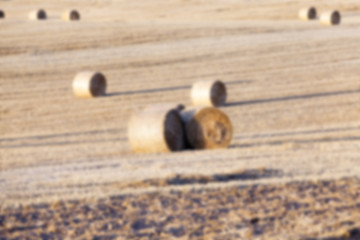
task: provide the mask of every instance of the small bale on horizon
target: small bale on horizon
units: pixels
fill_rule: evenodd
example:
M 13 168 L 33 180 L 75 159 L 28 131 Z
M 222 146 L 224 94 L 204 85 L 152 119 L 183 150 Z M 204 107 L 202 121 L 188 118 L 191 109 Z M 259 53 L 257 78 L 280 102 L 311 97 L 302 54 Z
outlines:
M 132 151 L 136 153 L 166 153 L 176 151 L 184 150 L 184 143 L 185 139 L 183 125 L 179 112 L 181 104 L 179 107 L 170 106 L 169 104 L 156 104 L 148 106 L 144 109 L 133 114 L 128 125 L 128 137 Z
M 321 24 L 326 25 L 339 25 L 341 22 L 341 16 L 339 11 L 335 10 L 331 11 L 328 11 L 321 14 L 320 20 Z
M 62 15 L 62 19 L 65 21 L 79 21 L 80 19 L 80 13 L 76 10 L 67 10 L 69 11 L 65 11 Z
M 196 108 L 186 109 L 180 112 L 181 117 L 185 126 L 186 143 L 190 148 L 199 149 L 210 149 L 225 148 L 229 146 L 232 140 L 233 130 L 231 122 L 228 116 L 223 112 L 216 108 L 210 107 L 202 107 Z
M 74 79 L 72 85 L 75 96 L 79 98 L 90 98 L 100 96 L 102 96 L 106 94 L 106 88 L 107 84 L 105 76 L 102 73 L 98 72 L 86 71 L 82 71 L 77 74 Z
M 313 20 L 317 18 L 317 11 L 315 7 L 306 7 L 308 8 L 304 8 L 300 9 L 298 15 L 299 19 L 306 21 L 309 20 Z
M 40 10 L 37 10 L 30 12 L 28 16 L 30 20 L 43 20 L 47 19 L 47 15 L 45 11 L 42 9 L 38 9 Z
M 192 87 L 191 92 L 191 98 L 193 105 L 198 106 L 221 106 L 225 104 L 227 95 L 226 87 L 224 83 L 218 80 L 214 81 L 203 81 L 195 82 Z

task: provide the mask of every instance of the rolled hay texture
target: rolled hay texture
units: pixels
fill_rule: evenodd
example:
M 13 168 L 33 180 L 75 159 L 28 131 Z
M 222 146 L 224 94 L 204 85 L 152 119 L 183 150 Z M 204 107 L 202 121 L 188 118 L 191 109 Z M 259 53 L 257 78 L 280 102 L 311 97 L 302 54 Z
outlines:
M 233 130 L 231 122 L 228 116 L 223 112 L 218 109 L 211 107 L 204 107 L 198 108 L 186 109 L 180 112 L 183 121 L 185 126 L 185 132 L 187 144 L 190 148 L 199 149 L 210 149 L 225 148 L 229 146 L 232 140 Z
M 308 8 L 304 8 L 300 9 L 298 14 L 299 18 L 299 19 L 307 21 L 305 20 L 313 20 L 317 18 L 317 13 L 316 8 L 312 7 L 306 7 Z
M 29 17 L 30 20 L 43 20 L 47 19 L 47 15 L 45 11 L 42 9 L 41 9 L 34 11 L 30 12 L 28 17 Z
M 194 106 L 220 106 L 224 105 L 226 101 L 227 93 L 226 88 L 224 83 L 218 80 L 214 81 L 200 81 L 193 84 L 191 91 L 191 99 Z
M 79 72 L 75 77 L 72 84 L 74 95 L 80 98 L 89 98 L 93 97 L 102 96 L 106 94 L 106 88 L 107 84 L 105 76 L 102 73 L 98 72 L 86 71 L 82 71 L 84 72 Z
M 341 16 L 339 11 L 334 10 L 332 11 L 328 11 L 321 14 L 320 21 L 323 25 L 336 25 L 340 24 L 341 20 Z
M 0 18 L 5 18 L 5 14 L 3 10 L 0 10 Z
M 134 114 L 129 121 L 128 130 L 128 137 L 132 151 L 138 153 L 157 153 L 177 151 L 184 149 L 185 144 L 185 140 L 183 124 L 177 107 L 171 107 L 167 104 L 164 105 L 160 104 L 152 105 Z
M 66 21 L 75 21 L 80 20 L 80 13 L 78 11 L 74 10 L 67 10 L 69 11 L 65 11 L 62 15 L 62 19 Z

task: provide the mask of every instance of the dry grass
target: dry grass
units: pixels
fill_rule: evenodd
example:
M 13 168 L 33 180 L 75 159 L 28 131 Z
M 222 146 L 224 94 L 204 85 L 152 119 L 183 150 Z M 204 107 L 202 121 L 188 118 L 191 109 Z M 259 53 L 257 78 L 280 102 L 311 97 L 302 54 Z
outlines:
M 316 1 L 317 10 L 340 9 L 342 16 L 341 26 L 323 27 L 318 21 L 304 22 L 297 19 L 297 12 L 302 7 L 310 5 L 312 1 L 247 1 L 138 1 L 28 1 L 20 0 L 1 3 L 7 17 L 0 22 L 0 205 L 5 206 L 65 199 L 106 197 L 113 194 L 154 192 L 198 188 L 225 188 L 232 186 L 290 182 L 308 179 L 336 179 L 357 175 L 359 171 L 360 113 L 359 109 L 360 95 L 359 81 L 360 71 L 360 6 L 358 1 Z M 191 85 L 196 81 L 221 79 L 227 85 L 228 95 L 227 106 L 220 108 L 233 120 L 234 138 L 229 149 L 210 151 L 190 151 L 168 154 L 132 155 L 127 138 L 127 123 L 132 113 L 151 103 L 191 103 L 190 94 Z M 226 182 L 209 182 L 206 186 L 195 182 L 184 186 L 138 185 L 134 183 L 166 178 L 175 174 L 204 178 L 248 169 L 264 169 L 275 172 L 271 177 L 245 180 L 231 179 Z M 71 82 L 77 72 L 88 69 L 103 72 L 108 79 L 107 96 L 94 99 L 75 99 L 71 89 Z M 46 10 L 49 20 L 42 22 L 27 21 L 27 12 L 41 7 Z M 82 20 L 75 22 L 63 22 L 60 17 L 63 9 L 78 8 Z

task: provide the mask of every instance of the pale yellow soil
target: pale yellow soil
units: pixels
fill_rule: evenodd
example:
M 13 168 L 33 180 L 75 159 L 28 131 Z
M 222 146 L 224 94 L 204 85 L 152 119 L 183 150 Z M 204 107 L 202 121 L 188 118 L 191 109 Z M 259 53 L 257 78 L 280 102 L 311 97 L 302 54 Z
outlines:
M 2 2 L 0 8 L 6 12 L 6 18 L 0 20 L 0 207 L 70 199 L 103 198 L 119 194 L 142 194 L 155 192 L 186 191 L 193 189 L 227 189 L 231 187 L 289 183 L 317 179 L 336 181 L 345 177 L 359 176 L 360 166 L 360 4 L 357 0 L 341 1 L 265 1 L 228 0 L 224 1 L 169 0 L 141 1 L 39 1 L 12 0 Z M 234 128 L 234 137 L 229 149 L 209 151 L 189 151 L 167 154 L 135 155 L 131 153 L 127 138 L 127 122 L 133 112 L 153 103 L 171 102 L 190 105 L 190 87 L 194 81 L 219 79 L 226 83 L 228 90 L 228 104 L 221 108 L 231 118 Z M 80 70 L 95 70 L 104 73 L 108 81 L 107 97 L 93 99 L 76 99 L 71 92 L 71 80 Z M 206 184 L 191 181 L 180 186 L 141 183 L 172 177 L 177 174 L 183 177 L 210 178 L 218 174 L 226 175 L 248 171 L 270 171 L 270 175 L 259 174 L 249 179 L 230 178 L 225 181 L 211 181 Z M 320 12 L 330 9 L 339 9 L 342 14 L 342 25 L 331 27 L 321 26 L 318 21 L 305 22 L 297 19 L 298 8 L 313 4 Z M 39 8 L 47 9 L 49 18 L 45 21 L 27 21 L 27 12 Z M 61 12 L 76 8 L 82 16 L 80 22 L 64 22 L 60 20 Z

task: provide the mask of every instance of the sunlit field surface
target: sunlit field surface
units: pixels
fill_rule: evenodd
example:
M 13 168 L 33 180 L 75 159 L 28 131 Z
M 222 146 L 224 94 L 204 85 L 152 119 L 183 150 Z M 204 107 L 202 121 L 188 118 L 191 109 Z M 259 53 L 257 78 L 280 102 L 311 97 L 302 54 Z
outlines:
M 5 18 L 0 19 L 0 239 L 102 239 L 317 239 L 321 240 L 360 239 L 360 41 L 360 2 L 356 0 L 341 1 L 335 0 L 304 1 L 286 0 L 223 0 L 87 1 L 8 0 L 1 2 L 0 9 L 5 12 Z M 127 136 L 128 122 L 132 114 L 150 104 L 161 103 L 180 103 L 190 107 L 190 87 L 197 80 L 221 80 L 226 84 L 228 92 L 227 104 L 221 108 L 231 119 L 234 130 L 232 143 L 228 149 L 177 152 L 158 154 L 135 154 L 131 152 Z M 91 99 L 74 98 L 71 87 L 74 76 L 81 70 L 100 71 L 107 77 L 107 96 Z M 299 8 L 314 5 L 319 12 L 336 9 L 342 14 L 341 25 L 324 27 L 318 20 L 300 21 L 297 16 Z M 28 12 L 41 8 L 47 12 L 48 20 L 28 21 Z M 62 12 L 69 9 L 79 10 L 81 21 L 61 21 Z

